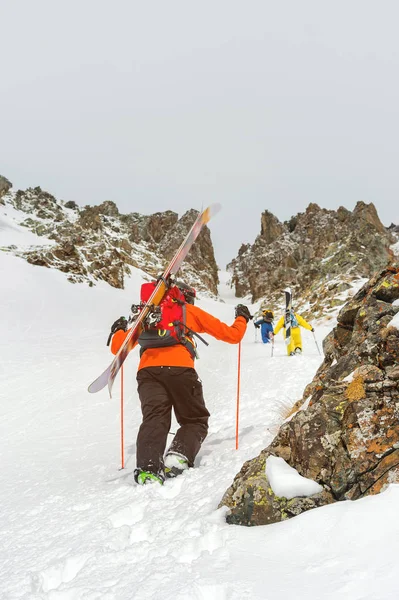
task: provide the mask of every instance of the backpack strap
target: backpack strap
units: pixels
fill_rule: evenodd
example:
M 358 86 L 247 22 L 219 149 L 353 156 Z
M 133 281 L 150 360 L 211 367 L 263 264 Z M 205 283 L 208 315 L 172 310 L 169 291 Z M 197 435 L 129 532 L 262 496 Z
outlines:
M 203 337 L 193 330 L 185 326 L 185 328 L 191 335 L 196 337 L 203 343 L 207 346 L 209 346 L 209 344 Z
M 185 346 L 188 351 L 193 358 L 199 358 L 193 338 L 194 336 L 200 340 L 206 345 L 208 346 L 209 344 L 205 339 L 196 332 L 190 328 L 186 324 L 186 302 L 182 303 L 183 322 L 177 321 L 173 322 L 173 324 L 176 328 L 177 334 L 179 338 L 181 344 Z
M 209 343 L 201 336 L 196 332 L 190 328 L 186 325 L 186 303 L 184 302 L 182 307 L 183 317 L 183 322 L 181 322 L 177 321 L 172 324 L 177 325 L 182 325 L 183 327 L 183 332 L 187 331 L 190 335 L 191 337 L 194 336 L 201 340 L 205 345 L 209 346 Z M 180 331 L 181 333 L 181 328 Z M 184 332 L 183 335 L 184 337 Z

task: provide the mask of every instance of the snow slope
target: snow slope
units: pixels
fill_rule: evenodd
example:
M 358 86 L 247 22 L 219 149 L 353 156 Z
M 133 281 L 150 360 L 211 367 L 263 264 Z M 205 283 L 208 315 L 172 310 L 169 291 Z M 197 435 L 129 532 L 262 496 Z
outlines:
M 100 284 L 93 288 L 70 284 L 62 273 L 28 264 L 13 256 L 0 251 L 2 291 L 0 298 L 0 389 L 1 511 L 0 546 L 0 599 L 5 600 L 225 600 L 296 598 L 301 599 L 397 599 L 399 592 L 399 579 L 396 575 L 399 533 L 397 514 L 399 486 L 392 486 L 380 496 L 321 508 L 280 524 L 254 529 L 225 524 L 224 509 L 217 510 L 218 502 L 245 460 L 257 455 L 272 439 L 286 408 L 299 398 L 321 361 L 311 333 L 303 330 L 304 355 L 288 359 L 281 334 L 276 338 L 275 357 L 271 358 L 269 346 L 254 342 L 254 328 L 250 324 L 242 345 L 239 449 L 235 451 L 235 423 L 237 368 L 237 348 L 209 338 L 210 347 L 199 347 L 201 357 L 197 364 L 211 416 L 209 434 L 198 457 L 196 467 L 162 486 L 135 486 L 132 475 L 135 464 L 135 438 L 141 415 L 134 381 L 138 357 L 133 351 L 124 366 L 126 469 L 120 470 L 120 382 L 116 382 L 112 400 L 105 391 L 90 396 L 86 387 L 112 359 L 105 344 L 111 324 L 137 300 L 142 274 L 136 270 L 123 291 Z M 236 301 L 224 288 L 225 303 L 203 298 L 198 304 L 226 322 L 232 322 Z M 316 328 L 319 344 L 328 330 L 319 324 Z

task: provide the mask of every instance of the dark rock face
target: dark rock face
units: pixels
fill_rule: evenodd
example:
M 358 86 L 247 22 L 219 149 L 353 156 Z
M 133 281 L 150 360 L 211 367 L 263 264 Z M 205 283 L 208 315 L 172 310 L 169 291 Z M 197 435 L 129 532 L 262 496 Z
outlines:
M 271 306 L 281 303 L 281 288 L 292 287 L 297 308 L 307 317 L 317 318 L 323 314 L 326 308 L 333 308 L 335 295 L 338 303 L 341 290 L 336 286 L 349 285 L 354 279 L 368 278 L 387 265 L 392 258 L 390 247 L 396 240 L 394 229 L 386 229 L 379 220 L 374 204 L 358 202 L 353 212 L 341 207 L 337 211 L 322 209 L 316 204 L 310 204 L 304 213 L 300 213 L 283 224 L 267 210 L 261 215 L 261 231 L 253 245 L 242 245 L 237 257 L 228 265 L 237 297 L 243 297 L 250 293 L 254 302 L 265 296 L 265 302 Z M 339 284 L 334 280 L 339 276 Z M 301 309 L 307 303 L 307 308 Z
M 292 418 L 282 426 L 274 441 L 255 459 L 245 464 L 220 503 L 232 509 L 226 520 L 231 523 L 250 525 L 267 524 L 291 517 L 311 508 L 337 501 L 349 499 L 353 500 L 380 492 L 389 482 L 399 482 L 399 329 L 389 323 L 399 311 L 399 265 L 386 268 L 372 278 L 340 311 L 337 325 L 323 343 L 325 358 L 314 379 L 306 388 L 302 400 L 295 406 Z M 303 476 L 312 479 L 324 487 L 324 492 L 306 498 L 288 499 L 275 497 L 265 474 L 265 462 L 269 455 L 279 456 L 285 460 Z
M 274 240 L 284 233 L 284 227 L 273 214 L 266 210 L 261 217 L 261 231 L 260 235 L 266 244 L 270 244 L 274 242 Z
M 102 280 L 117 288 L 123 288 L 125 275 L 130 274 L 130 266 L 140 268 L 155 277 L 163 270 L 193 224 L 198 212 L 190 209 L 180 220 L 177 214 L 171 211 L 145 216 L 135 213 L 121 215 L 115 203 L 108 200 L 97 206 L 86 206 L 80 209 L 74 201 L 60 202 L 39 187 L 30 188 L 25 191 L 10 192 L 11 184 L 4 178 L 0 178 L 0 192 L 4 189 L 5 201 L 21 212 L 21 223 L 36 234 L 54 241 L 54 245 L 37 246 L 25 249 L 9 247 L 9 251 L 23 257 L 32 264 L 57 269 L 68 274 L 70 282 L 87 282 L 92 286 L 96 280 Z M 187 257 L 181 275 L 197 289 L 217 295 L 218 274 L 209 229 L 205 227 Z

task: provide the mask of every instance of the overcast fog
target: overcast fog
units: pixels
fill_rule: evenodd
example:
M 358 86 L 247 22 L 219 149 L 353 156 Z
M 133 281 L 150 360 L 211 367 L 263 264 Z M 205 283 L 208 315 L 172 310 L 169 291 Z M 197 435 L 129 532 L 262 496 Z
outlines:
M 150 213 L 170 209 L 179 213 L 217 201 L 224 207 L 211 226 L 217 259 L 221 268 L 236 255 L 242 242 L 252 242 L 260 230 L 260 213 L 267 208 L 282 221 L 303 210 L 311 201 L 331 210 L 342 205 L 352 210 L 358 200 L 374 203 L 384 224 L 399 223 L 398 139 L 399 73 L 398 3 L 394 1 L 247 0 L 154 1 L 52 0 L 1 1 L 0 7 L 1 36 L 0 119 L 0 173 L 10 179 L 16 188 L 40 185 L 62 200 L 74 200 L 82 205 L 114 200 L 122 212 Z

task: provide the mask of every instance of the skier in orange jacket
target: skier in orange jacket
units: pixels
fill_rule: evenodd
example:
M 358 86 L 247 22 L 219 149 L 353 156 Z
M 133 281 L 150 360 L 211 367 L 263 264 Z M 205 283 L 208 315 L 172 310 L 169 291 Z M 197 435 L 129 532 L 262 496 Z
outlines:
M 140 484 L 156 481 L 162 484 L 166 477 L 173 477 L 189 467 L 193 467 L 195 458 L 207 434 L 209 414 L 204 402 L 202 384 L 194 367 L 193 353 L 181 342 L 171 346 L 145 349 L 141 356 L 137 374 L 138 390 L 142 412 L 142 420 L 137 437 L 136 454 L 137 467 L 134 474 L 135 481 Z M 198 334 L 206 333 L 221 341 L 233 344 L 239 343 L 245 334 L 248 321 L 252 318 L 247 307 L 239 303 L 235 309 L 235 322 L 230 326 L 190 303 L 186 303 L 186 328 Z M 118 319 L 111 328 L 112 336 L 111 351 L 116 355 L 128 332 L 126 320 Z M 171 423 L 172 407 L 180 426 L 165 456 L 164 454 Z

